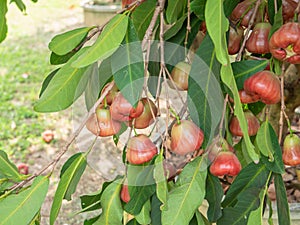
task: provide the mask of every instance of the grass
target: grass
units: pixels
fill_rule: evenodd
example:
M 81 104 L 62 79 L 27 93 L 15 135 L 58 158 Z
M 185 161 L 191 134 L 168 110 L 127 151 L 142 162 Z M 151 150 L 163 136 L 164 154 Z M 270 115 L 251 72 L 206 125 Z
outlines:
M 34 103 L 38 98 L 39 91 L 43 80 L 47 74 L 55 68 L 49 64 L 49 57 L 50 53 L 47 48 L 47 44 L 54 35 L 61 32 L 70 24 L 71 15 L 80 11 L 78 0 L 71 0 L 65 1 L 53 0 L 51 1 L 41 1 L 35 4 L 25 0 L 27 7 L 27 15 L 26 16 L 19 12 L 14 5 L 10 5 L 8 16 L 7 14 L 9 31 L 7 39 L 0 45 L 0 131 L 0 149 L 5 151 L 17 161 L 25 159 L 30 152 L 30 149 L 42 149 L 45 144 L 42 140 L 41 133 L 48 128 L 52 129 L 56 126 L 55 121 L 59 120 L 62 115 L 58 114 L 40 114 L 33 111 L 33 107 Z M 67 21 L 59 23 L 59 19 Z

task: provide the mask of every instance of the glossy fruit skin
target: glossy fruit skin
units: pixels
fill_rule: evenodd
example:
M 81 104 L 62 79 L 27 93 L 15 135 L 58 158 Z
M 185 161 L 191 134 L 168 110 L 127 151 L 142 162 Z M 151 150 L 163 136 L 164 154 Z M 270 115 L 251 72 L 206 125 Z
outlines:
M 251 17 L 254 11 L 254 8 L 256 0 L 247 0 L 240 2 L 234 9 L 230 17 L 230 18 L 234 23 L 238 23 L 241 18 L 240 25 L 241 25 L 245 27 L 248 27 L 250 20 Z M 259 16 L 260 12 L 259 12 L 258 12 L 255 18 L 255 23 L 260 22 L 261 22 L 262 18 L 262 16 Z M 260 11 L 260 9 L 258 10 Z
M 270 71 L 268 71 L 264 70 L 256 73 L 250 77 L 245 80 L 244 85 L 244 90 L 245 90 L 247 94 L 256 96 L 257 95 L 259 96 L 260 100 L 261 101 L 266 104 L 275 104 L 279 102 L 281 98 L 280 89 L 280 82 L 276 75 Z
M 164 174 L 167 179 L 171 178 L 176 176 L 176 173 L 177 171 L 174 165 L 169 162 L 168 162 L 164 160 L 163 162 Z
M 97 107 L 96 112 L 91 115 L 86 124 L 87 129 L 95 135 L 100 135 L 98 136 L 104 137 L 111 136 L 116 134 L 120 131 L 121 127 L 121 123 L 112 119 L 111 116 L 109 108 L 105 109 L 102 105 Z
M 239 96 L 241 101 L 241 103 L 246 104 L 253 103 L 259 101 L 260 97 L 257 95 L 252 95 L 246 94 L 248 93 L 244 90 L 240 90 L 239 92 Z
M 118 93 L 119 91 L 118 86 L 117 88 L 116 84 L 114 84 L 111 90 L 108 91 L 108 93 L 105 98 L 106 99 L 106 103 L 107 105 L 111 105 L 114 99 Z M 106 84 L 103 88 L 101 92 L 101 96 L 103 93 L 111 83 L 110 82 Z
M 300 165 L 300 138 L 296 135 L 297 134 L 287 135 L 284 141 L 283 148 L 283 156 L 282 154 L 283 161 L 285 165 L 293 166 Z
M 132 164 L 142 164 L 147 162 L 151 160 L 158 152 L 156 145 L 145 135 L 144 134 L 140 134 L 138 135 L 133 137 L 129 139 L 127 146 L 127 150 L 126 155 L 128 162 Z
M 188 153 L 190 153 L 200 148 L 202 144 L 204 139 L 204 135 L 202 130 L 195 124 L 191 121 L 187 120 L 182 120 L 181 119 L 180 124 L 176 123 L 173 126 L 171 130 L 171 141 L 170 150 L 175 153 L 179 155 L 184 155 Z
M 238 159 L 234 153 L 230 151 L 220 151 L 212 163 L 210 167 L 210 171 L 212 175 L 217 176 L 225 176 L 223 175 L 235 176 L 241 171 L 242 167 Z
M 217 137 L 214 138 L 209 146 L 207 147 L 206 152 L 208 153 L 208 157 L 211 163 L 212 162 L 213 162 L 216 157 L 217 156 L 219 152 L 224 151 L 229 151 L 234 152 L 234 148 L 222 137 L 217 136 Z
M 140 116 L 142 113 L 144 109 L 144 107 L 141 101 L 139 101 L 135 109 L 123 96 L 120 92 L 119 92 L 112 103 L 110 107 L 110 111 L 111 113 L 112 119 L 119 121 L 129 121 Z
M 263 22 L 261 23 L 257 23 L 254 28 L 248 39 L 246 43 L 246 48 L 249 52 L 254 53 L 261 54 L 265 54 L 270 52 L 269 47 L 269 43 L 268 38 L 271 27 L 272 27 L 270 23 Z
M 20 163 L 17 167 L 20 174 L 28 175 L 29 171 L 29 169 L 28 165 L 24 164 L 25 163 Z
M 188 80 L 189 74 L 191 67 L 191 65 L 187 63 L 182 61 L 182 62 L 177 63 L 175 67 L 173 68 L 171 72 L 171 76 L 176 86 L 179 90 L 188 90 Z M 171 86 L 172 88 L 172 85 Z
M 128 203 L 130 201 L 130 197 L 128 187 L 128 185 L 124 184 L 123 183 L 120 193 L 120 197 L 123 202 Z
M 138 129 L 142 129 L 146 128 L 152 124 L 154 122 L 153 115 L 154 115 L 155 118 L 157 116 L 158 110 L 156 106 L 152 100 L 146 98 L 142 98 L 141 101 L 144 107 L 143 106 L 143 111 L 141 115 L 138 117 L 134 119 L 134 127 Z M 151 108 L 152 110 L 152 111 L 151 113 Z M 154 113 L 152 115 L 152 112 Z
M 295 22 L 290 22 L 283 25 L 272 35 L 270 39 L 269 44 L 270 51 L 274 57 L 282 61 L 285 61 L 294 64 L 299 64 L 300 62 L 300 24 Z
M 252 136 L 256 135 L 260 126 L 259 120 L 256 118 L 252 112 L 248 110 L 244 112 L 245 117 L 247 122 L 248 128 L 248 132 L 249 136 Z M 240 127 L 239 122 L 236 116 L 233 116 L 230 121 L 229 128 L 231 133 L 236 136 L 243 136 L 243 133 Z
M 238 27 L 234 28 L 230 26 L 229 36 L 228 45 L 228 53 L 231 55 L 237 54 L 240 49 L 241 43 L 244 35 L 244 30 L 240 27 Z

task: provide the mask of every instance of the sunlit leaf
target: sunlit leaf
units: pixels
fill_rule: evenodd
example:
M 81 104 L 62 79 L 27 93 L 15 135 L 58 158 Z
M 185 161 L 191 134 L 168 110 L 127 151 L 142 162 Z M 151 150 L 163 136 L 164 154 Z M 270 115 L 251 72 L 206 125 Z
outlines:
M 13 180 L 14 181 L 18 181 L 22 180 L 22 175 L 20 175 L 17 168 L 8 158 L 7 154 L 3 151 L 0 150 L 0 174 L 4 175 L 5 177 Z
M 247 151 L 247 153 L 251 159 L 255 162 L 259 162 L 259 157 L 257 153 L 256 153 L 253 145 L 248 134 L 248 128 L 246 120 L 244 114 L 241 102 L 239 96 L 238 91 L 234 77 L 232 69 L 230 63 L 229 65 L 221 67 L 221 76 L 222 80 L 226 86 L 230 89 L 232 94 L 233 94 L 235 107 L 234 109 L 234 113 L 237 117 L 242 131 L 244 135 L 243 138 L 245 142 Z
M 122 181 L 121 179 L 117 179 L 112 183 L 107 186 L 102 195 L 101 198 L 102 209 L 103 209 L 99 219 L 93 224 L 97 225 L 123 225 L 122 221 L 123 211 L 121 202 L 120 197 L 120 192 L 122 185 Z
M 162 212 L 162 224 L 167 225 L 176 225 L 174 224 L 183 225 L 188 225 L 198 207 L 200 206 L 204 198 L 205 194 L 205 183 L 207 172 L 207 165 L 205 159 L 202 157 L 198 157 L 188 164 L 184 168 L 177 181 L 176 180 L 175 188 L 172 189 L 169 194 L 167 203 L 167 207 L 164 208 Z
M 216 56 L 219 62 L 223 65 L 227 65 L 229 61 L 228 60 L 227 51 L 226 32 L 228 29 L 229 22 L 228 21 L 224 14 L 223 7 L 223 0 L 219 0 L 215 1 L 208 1 L 206 2 L 205 11 L 205 19 L 207 30 L 212 39 L 213 42 L 215 46 L 216 52 Z
M 100 82 L 102 83 L 100 80 L 99 75 L 98 64 L 96 63 L 94 63 L 87 69 L 86 74 L 90 74 L 90 78 L 88 81 L 85 91 L 85 102 L 87 110 L 89 111 L 96 102 L 98 100 L 100 91 L 101 89 Z
M 261 161 L 266 165 L 268 169 L 276 173 L 278 173 L 282 174 L 285 172 L 282 157 L 282 151 L 278 141 L 277 136 L 272 126 L 269 122 L 265 121 L 261 126 L 257 134 L 255 142 L 259 149 L 262 154 L 266 156 L 266 157 L 262 156 Z
M 163 209 L 165 202 L 166 204 L 168 191 L 167 184 L 167 180 L 164 173 L 165 173 L 163 162 L 164 159 L 162 154 L 159 154 L 156 159 L 155 162 L 154 174 L 154 178 L 156 182 L 156 193 L 157 197 L 163 205 L 162 207 Z
M 6 38 L 7 32 L 7 24 L 6 20 L 7 6 L 7 0 L 1 0 L 0 3 L 0 43 Z
M 29 188 L 20 192 L 17 194 L 12 194 L 8 196 L 0 201 L 0 224 L 3 225 L 29 224 L 40 209 L 45 199 L 48 189 L 49 183 L 49 179 L 46 177 L 38 176 Z
M 64 55 L 70 52 L 79 45 L 88 34 L 88 32 L 94 27 L 83 27 L 81 28 L 77 28 L 73 30 L 68 31 L 64 33 L 56 35 L 57 36 L 53 37 L 48 46 L 50 50 L 58 55 Z
M 41 91 L 40 89 L 39 97 L 41 97 L 41 96 L 48 86 L 50 82 L 59 70 L 61 68 L 58 68 L 54 70 L 47 75 L 42 84 Z
M 72 62 L 77 59 L 81 52 L 85 52 L 86 48 L 80 50 L 77 54 L 72 57 L 69 62 L 60 68 L 60 69 L 50 81 L 47 87 L 44 91 L 40 98 L 36 103 L 33 109 L 38 112 L 54 112 L 62 110 L 67 108 L 82 94 L 86 87 L 87 81 L 88 83 L 89 76 L 84 76 L 85 72 L 87 68 L 75 68 L 71 66 Z
M 58 215 L 59 211 L 61 207 L 62 201 L 65 197 L 69 197 L 71 196 L 66 196 L 66 194 L 71 195 L 75 190 L 77 184 L 85 168 L 87 161 L 86 163 L 86 158 L 84 154 L 79 152 L 76 158 L 70 165 L 63 174 L 60 180 L 55 194 L 50 213 L 50 224 L 53 225 Z
M 137 215 L 135 217 L 138 223 L 143 224 L 151 224 L 151 219 L 150 215 L 151 207 L 150 200 L 148 200 L 144 205 L 140 213 Z
M 121 43 L 126 33 L 128 22 L 128 17 L 123 14 L 116 14 L 113 18 L 105 27 L 93 45 L 83 54 L 76 60 L 72 64 L 73 67 L 81 68 L 91 64 L 99 60 L 102 60 L 107 58 L 111 55 L 117 50 Z

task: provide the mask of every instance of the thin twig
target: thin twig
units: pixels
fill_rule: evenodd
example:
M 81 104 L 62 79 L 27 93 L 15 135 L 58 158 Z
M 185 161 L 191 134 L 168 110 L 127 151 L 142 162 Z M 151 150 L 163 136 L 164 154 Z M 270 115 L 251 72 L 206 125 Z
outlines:
M 160 5 L 158 3 L 156 7 L 150 23 L 145 33 L 144 37 L 142 41 L 142 49 L 144 49 L 146 44 L 150 39 L 150 38 L 152 35 L 155 25 L 161 10 L 162 10 L 163 10 L 163 8 L 161 9 Z
M 255 7 L 252 15 L 247 28 L 246 31 L 244 38 L 244 39 L 241 46 L 236 58 L 236 61 L 240 61 L 242 56 L 243 50 L 244 52 L 245 45 L 249 35 L 249 33 L 253 25 L 254 21 L 255 18 L 258 10 L 259 5 L 261 4 L 261 0 L 258 0 L 255 5 Z
M 187 17 L 187 21 L 186 34 L 184 44 L 186 52 L 187 50 L 188 38 L 190 32 L 191 32 L 190 17 L 190 10 L 191 12 L 190 7 L 190 0 L 188 0 L 187 3 L 187 10 L 188 8 Z M 186 53 L 187 56 L 187 51 Z
M 230 95 L 226 94 L 223 105 L 223 110 L 221 120 L 220 119 L 219 132 L 220 136 L 222 136 L 222 135 L 221 131 L 222 133 L 224 123 L 226 110 L 229 96 Z
M 279 123 L 279 133 L 278 140 L 280 144 L 281 144 L 283 132 L 284 124 L 284 114 L 286 106 L 285 107 L 284 96 L 284 80 L 285 66 L 283 62 L 282 64 L 282 69 L 280 79 L 280 84 L 281 100 L 281 107 Z
M 100 97 L 93 106 L 88 113 L 86 117 L 81 123 L 77 129 L 72 135 L 68 142 L 66 143 L 62 149 L 62 151 L 58 154 L 54 160 L 47 165 L 41 170 L 39 172 L 32 175 L 26 179 L 16 185 L 15 185 L 10 189 L 10 193 L 15 190 L 22 187 L 32 180 L 38 176 L 42 174 L 46 171 L 52 166 L 54 167 L 61 158 L 68 150 L 70 146 L 79 135 L 86 123 L 90 116 L 95 112 L 96 108 L 104 99 L 108 93 L 112 88 L 114 84 L 114 81 L 112 81 L 109 86 L 108 86 Z

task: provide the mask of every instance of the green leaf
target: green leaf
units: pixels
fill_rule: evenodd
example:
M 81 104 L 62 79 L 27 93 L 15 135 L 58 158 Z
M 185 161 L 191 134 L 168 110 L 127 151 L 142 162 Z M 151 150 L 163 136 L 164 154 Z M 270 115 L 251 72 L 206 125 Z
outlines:
M 262 189 L 266 184 L 270 172 L 269 171 L 264 164 L 260 163 L 256 164 L 252 162 L 244 168 L 241 171 L 237 176 L 227 192 L 225 198 L 222 203 L 223 208 L 224 207 L 232 207 L 236 205 L 239 196 L 244 196 L 247 192 L 248 190 L 257 189 Z
M 255 210 L 250 213 L 249 217 L 248 222 L 247 224 L 251 225 L 253 224 L 258 225 L 262 225 L 263 223 L 262 219 L 263 213 L 263 207 L 264 209 L 263 205 L 264 203 L 263 198 L 264 198 L 263 194 L 264 196 L 264 191 L 262 190 L 260 194 L 260 206 Z
M 212 39 L 213 42 L 215 46 L 216 52 L 216 56 L 218 60 L 221 64 L 226 65 L 230 62 L 228 60 L 227 45 L 226 36 L 226 32 L 228 29 L 229 23 L 227 19 L 224 14 L 223 7 L 223 0 L 218 0 L 216 1 L 208 1 L 206 2 L 205 11 L 205 18 L 207 30 Z
M 237 117 L 242 131 L 244 135 L 243 137 L 245 141 L 247 152 L 249 156 L 254 162 L 258 162 L 259 161 L 259 157 L 257 153 L 255 152 L 254 147 L 252 143 L 248 134 L 248 128 L 246 120 L 244 114 L 241 102 L 239 96 L 238 91 L 231 66 L 230 64 L 227 66 L 222 66 L 221 69 L 221 78 L 224 83 L 231 91 L 233 95 L 235 108 L 234 109 L 234 113 Z
M 71 195 L 75 190 L 77 184 L 86 166 L 86 158 L 84 154 L 82 153 L 77 153 L 79 154 L 63 174 L 58 185 L 54 198 L 51 209 L 50 214 L 50 224 L 53 225 L 58 215 L 59 211 L 61 207 L 62 201 L 65 197 L 67 199 L 71 197 Z
M 32 184 L 28 189 L 24 190 L 17 194 L 12 194 L 8 196 L 0 201 L 0 224 L 3 225 L 29 224 L 34 217 L 40 209 L 45 199 L 48 190 L 49 182 L 49 178 L 40 176 L 36 178 Z
M 176 1 L 172 0 L 168 0 L 168 3 L 166 11 L 166 18 L 168 22 L 169 23 L 171 24 L 175 22 L 185 13 L 185 9 L 187 4 L 187 0 Z
M 233 207 L 224 208 L 222 217 L 217 221 L 217 225 L 247 225 L 247 222 L 250 212 L 258 208 L 260 203 L 259 192 L 260 194 L 260 189 L 256 188 L 251 188 L 253 189 L 249 189 L 244 193 L 242 197 L 238 197 L 238 203 Z
M 234 62 L 231 64 L 232 66 L 233 73 L 235 78 L 238 90 L 239 90 L 243 89 L 244 81 L 255 73 L 259 71 L 261 71 L 267 66 L 268 62 L 268 60 L 243 60 L 245 61 Z
M 195 214 L 191 221 L 190 221 L 189 225 L 211 225 L 211 224 L 197 209 L 195 213 Z
M 282 26 L 283 22 L 282 11 L 282 7 L 280 7 L 278 11 L 275 15 L 274 19 L 274 23 L 269 33 L 269 40 L 271 36 Z
M 273 25 L 275 20 L 275 7 L 274 2 L 276 1 L 272 0 L 268 0 L 267 7 L 268 5 L 268 17 L 271 24 Z M 282 4 L 281 0 L 276 0 L 277 2 L 277 6 L 278 10 L 280 8 Z
M 10 179 L 14 181 L 18 181 L 22 180 L 22 175 L 20 174 L 19 173 L 17 168 L 8 158 L 7 154 L 3 151 L 0 150 L 0 174 L 4 175 L 5 177 Z
M 168 70 L 171 71 L 174 66 L 179 62 L 185 60 L 186 56 L 186 51 L 185 46 L 188 50 L 189 49 L 193 42 L 199 30 L 199 19 L 195 16 L 192 14 L 190 18 L 190 20 L 191 32 L 189 33 L 187 43 L 185 43 L 186 36 L 186 32 L 187 22 L 186 20 L 182 28 L 176 35 L 169 39 L 165 43 L 165 61 L 167 65 Z
M 101 90 L 100 88 L 101 88 L 100 82 L 102 83 L 100 80 L 98 65 L 98 63 L 94 63 L 87 69 L 86 74 L 91 74 L 89 75 L 90 79 L 88 81 L 85 91 L 85 101 L 86 107 L 88 111 L 91 109 L 98 99 L 99 98 L 99 94 Z
M 89 76 L 85 76 L 85 72 L 87 68 L 75 68 L 71 66 L 72 62 L 77 59 L 79 55 L 87 50 L 86 48 L 82 48 L 77 54 L 72 57 L 68 63 L 61 67 L 59 71 L 56 74 L 51 80 L 38 101 L 35 103 L 34 110 L 38 112 L 54 112 L 62 110 L 67 108 L 82 94 L 86 87 L 87 81 L 88 83 Z
M 133 219 L 129 221 L 126 225 L 140 225 L 136 219 Z
M 150 215 L 151 207 L 150 200 L 148 200 L 144 205 L 140 213 L 137 215 L 135 217 L 138 223 L 143 224 L 151 224 L 151 219 Z
M 195 0 L 190 3 L 191 12 L 195 13 L 195 14 L 199 19 L 204 21 L 205 19 L 205 15 L 204 17 L 205 12 L 205 8 L 206 0 Z
M 189 223 L 198 207 L 200 206 L 204 198 L 205 194 L 205 183 L 207 172 L 207 165 L 205 161 L 204 157 L 197 157 L 191 162 L 185 166 L 182 172 L 179 176 L 174 188 L 170 192 L 168 197 L 167 206 L 163 209 L 162 214 L 162 224 L 167 225 L 176 225 L 174 224 L 182 225 L 189 224 Z
M 11 0 L 11 4 L 12 2 L 16 2 L 15 3 L 21 12 L 25 13 L 26 9 L 26 7 L 22 0 Z
M 149 0 L 145 1 L 134 10 L 131 17 L 136 30 L 138 35 L 139 39 L 142 40 L 149 25 L 153 15 L 157 1 L 155 0 Z
M 219 125 L 223 109 L 223 103 L 224 99 L 222 91 L 220 86 L 219 79 L 219 71 L 220 65 L 216 58 L 216 53 L 212 41 L 207 34 L 201 45 L 197 51 L 196 56 L 200 56 L 194 58 L 189 76 L 188 102 L 188 106 L 191 117 L 194 122 L 203 130 L 204 134 L 204 138 L 203 149 L 212 140 Z
M 155 193 L 156 188 L 155 181 L 153 178 L 153 174 L 154 166 L 152 165 L 144 166 L 140 166 L 128 165 L 128 170 L 127 174 L 128 180 L 128 185 L 130 196 L 131 197 L 129 202 L 125 205 L 124 210 L 133 215 L 135 215 L 139 214 L 146 201 Z
M 143 55 L 140 43 L 135 29 L 132 22 L 130 21 L 124 40 L 121 47 L 112 55 L 111 62 L 112 72 L 116 83 L 121 92 L 126 99 L 134 106 L 136 105 L 140 98 L 143 87 L 144 81 L 144 68 Z
M 180 30 L 182 28 L 183 24 L 185 21 L 187 17 L 187 15 L 182 16 L 178 21 L 177 21 L 167 30 L 166 31 L 164 34 L 164 39 L 168 40 L 169 39 L 176 35 Z
M 7 0 L 1 0 L 0 3 L 0 43 L 6 38 L 7 32 L 7 23 L 6 19 L 7 7 Z
M 282 157 L 282 151 L 278 141 L 277 136 L 272 126 L 269 122 L 265 121 L 261 126 L 258 133 L 257 134 L 255 142 L 258 147 L 263 154 L 264 155 L 269 157 L 262 157 L 261 159 L 268 169 L 276 173 L 283 174 L 285 171 L 283 162 Z
M 289 225 L 291 224 L 290 217 L 290 213 L 289 206 L 286 193 L 285 185 L 281 175 L 279 174 L 274 174 L 274 181 L 276 193 L 277 210 L 278 216 L 278 223 L 281 225 Z
M 40 89 L 39 97 L 41 97 L 43 93 L 46 89 L 48 86 L 50 82 L 59 70 L 61 68 L 58 68 L 54 70 L 49 74 L 47 75 L 42 84 L 41 91 Z
M 83 27 L 81 28 L 77 28 L 55 36 L 50 42 L 48 46 L 50 50 L 58 55 L 65 55 L 70 52 L 80 44 L 87 36 L 89 31 L 95 27 Z
M 208 191 L 206 191 L 205 199 L 208 201 L 209 205 L 207 213 L 208 220 L 211 222 L 214 222 L 218 220 L 218 218 L 220 218 L 222 214 L 221 207 L 221 203 L 223 196 L 223 189 L 219 180 L 216 176 L 214 176 L 209 173 L 207 174 L 206 185 L 206 190 L 210 190 Z
M 81 203 L 81 207 L 82 209 L 80 212 L 80 213 L 90 211 L 96 210 L 101 208 L 101 197 L 104 191 L 113 181 L 108 181 L 110 182 L 104 182 L 102 186 L 101 190 L 98 191 L 94 193 L 86 195 L 80 196 Z
M 240 0 L 224 0 L 223 4 L 224 8 L 224 13 L 226 17 L 229 17 L 231 14 L 233 10 L 237 5 L 239 2 L 240 4 Z
M 72 66 L 79 68 L 84 67 L 93 63 L 99 60 L 102 60 L 107 58 L 111 55 L 117 50 L 121 43 L 126 33 L 128 22 L 128 17 L 123 14 L 116 14 L 105 27 L 93 45 L 75 61 L 73 62 Z
M 162 154 L 159 154 L 156 158 L 155 160 L 154 177 L 154 178 L 156 182 L 156 193 L 157 197 L 160 201 L 162 204 L 161 208 L 165 207 L 165 205 L 167 201 L 168 196 L 166 195 L 168 194 L 167 179 L 164 174 L 165 172 L 163 165 L 163 162 L 164 158 Z M 162 153 L 164 151 L 160 152 Z
M 151 221 L 153 225 L 155 224 L 156 225 L 161 225 L 161 210 L 160 208 L 162 204 L 161 203 L 159 199 L 158 199 L 156 194 L 155 193 L 152 197 L 151 202 Z
M 76 54 L 76 51 L 71 51 L 73 52 L 70 52 L 64 55 L 58 55 L 53 52 L 51 52 L 50 59 L 50 63 L 53 65 L 58 65 L 66 63 L 70 58 Z
M 120 198 L 120 192 L 122 185 L 122 179 L 119 179 L 108 185 L 104 191 L 101 197 L 102 210 L 102 214 L 101 214 L 99 219 L 93 224 L 97 225 L 122 225 L 123 210 Z
M 100 217 L 100 215 L 98 215 L 98 216 L 88 219 L 84 221 L 84 225 L 93 225 Z

